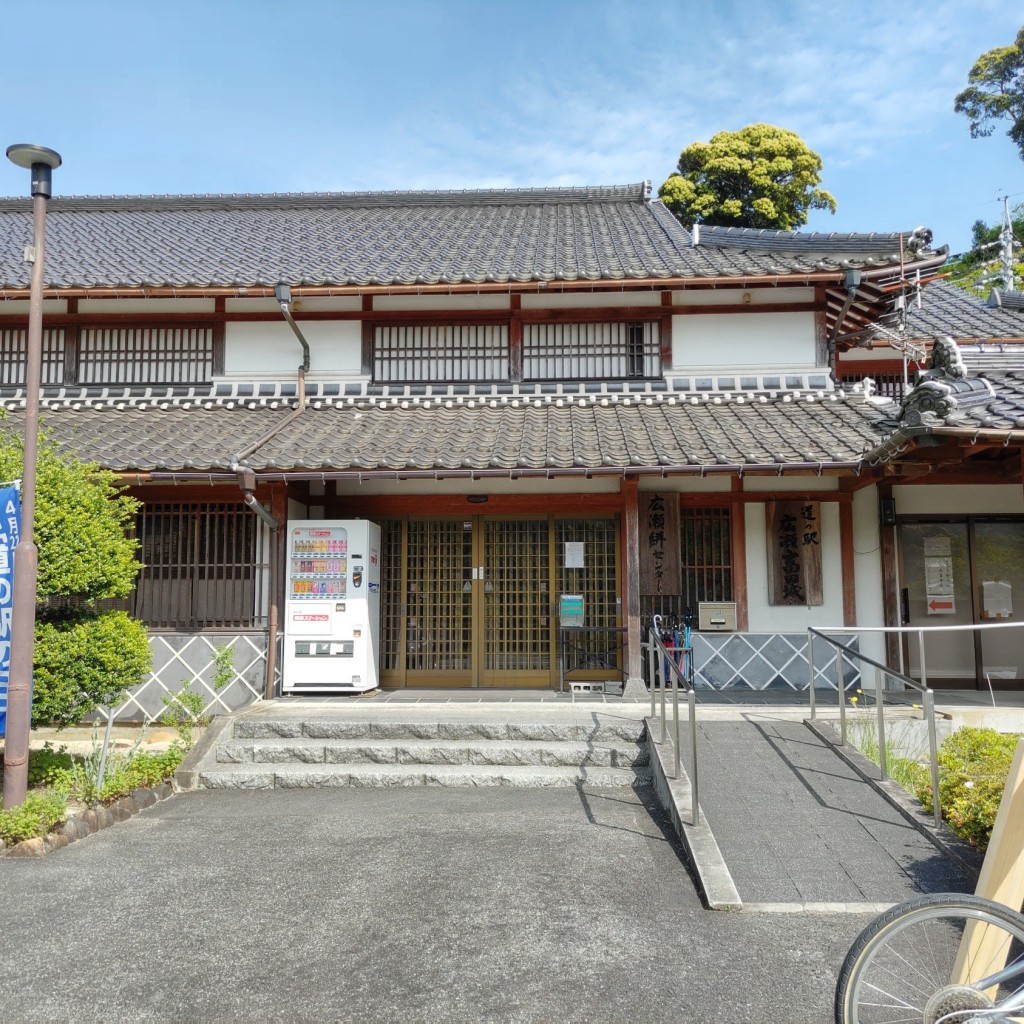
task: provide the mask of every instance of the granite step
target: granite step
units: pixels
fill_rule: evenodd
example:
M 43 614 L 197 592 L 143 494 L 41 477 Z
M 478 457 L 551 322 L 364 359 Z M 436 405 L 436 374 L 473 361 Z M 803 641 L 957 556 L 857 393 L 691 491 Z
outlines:
M 234 739 L 266 739 L 279 738 L 405 740 L 490 740 L 611 743 L 619 741 L 638 743 L 643 737 L 643 723 L 631 720 L 587 722 L 534 722 L 496 719 L 492 720 L 383 719 L 307 718 L 288 717 L 279 719 L 253 716 L 240 718 L 233 725 Z
M 199 788 L 214 789 L 260 790 L 276 788 L 310 788 L 416 786 L 479 787 L 485 786 L 536 787 L 589 785 L 603 788 L 650 786 L 652 777 L 646 768 L 622 768 L 586 766 L 431 765 L 370 764 L 362 765 L 312 765 L 290 764 L 267 766 L 252 764 L 220 764 L 216 768 L 199 772 Z
M 395 741 L 369 738 L 315 740 L 309 736 L 294 739 L 254 740 L 232 740 L 218 747 L 216 759 L 219 764 L 328 764 L 476 765 L 552 767 L 591 766 L 625 768 L 648 763 L 647 745 L 620 741 L 613 743 L 551 741 L 408 739 Z

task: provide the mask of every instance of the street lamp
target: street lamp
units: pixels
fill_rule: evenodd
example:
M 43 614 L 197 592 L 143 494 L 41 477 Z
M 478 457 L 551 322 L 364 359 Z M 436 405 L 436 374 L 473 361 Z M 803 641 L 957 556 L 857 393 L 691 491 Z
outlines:
M 18 144 L 7 148 L 6 155 L 14 164 L 31 170 L 31 194 L 33 198 L 33 243 L 25 257 L 32 262 L 28 336 L 26 352 L 24 458 L 21 494 L 21 524 L 19 540 L 14 553 L 14 585 L 11 632 L 11 650 L 4 763 L 3 808 L 16 807 L 24 801 L 27 789 L 37 569 L 38 554 L 34 538 L 39 402 L 42 354 L 42 303 L 43 299 L 46 201 L 51 195 L 52 170 L 62 164 L 61 156 L 53 150 L 36 145 Z

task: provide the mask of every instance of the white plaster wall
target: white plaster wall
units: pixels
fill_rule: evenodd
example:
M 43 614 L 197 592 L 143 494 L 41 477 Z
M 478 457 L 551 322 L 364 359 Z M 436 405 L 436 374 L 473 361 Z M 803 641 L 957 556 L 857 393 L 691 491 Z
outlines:
M 731 315 L 702 314 L 673 317 L 673 368 L 688 373 L 699 371 L 727 371 L 738 368 L 757 369 L 779 373 L 781 368 L 815 368 L 815 334 L 813 313 L 751 313 Z
M 808 608 L 801 606 L 772 606 L 768 604 L 768 563 L 766 525 L 766 509 L 764 503 L 748 503 L 745 508 L 747 588 L 749 632 L 804 632 L 808 626 L 841 626 L 843 621 L 842 580 L 838 502 L 828 502 L 821 505 L 823 605 Z
M 1024 489 L 1019 484 L 950 486 L 924 484 L 893 486 L 897 515 L 1024 514 Z
M 515 480 L 492 478 L 474 480 L 462 479 L 444 479 L 440 480 L 410 479 L 403 480 L 371 479 L 360 484 L 357 480 L 336 480 L 336 494 L 344 496 L 481 494 L 560 494 L 585 493 L 600 494 L 619 493 L 621 478 L 614 476 L 590 478 L 581 477 L 555 478 L 550 480 L 542 478 L 522 478 Z M 489 510 L 486 504 L 467 504 L 467 512 L 485 513 Z
M 336 311 L 356 312 L 361 310 L 362 302 L 360 296 L 342 296 L 326 297 L 295 297 L 292 304 L 293 310 L 324 311 Z M 280 307 L 274 296 L 248 298 L 228 298 L 225 302 L 225 308 L 228 313 L 273 313 L 280 316 Z
M 374 311 L 435 310 L 481 310 L 496 309 L 507 310 L 511 307 L 509 295 L 498 293 L 488 294 L 416 295 L 374 296 L 373 303 Z
M 225 329 L 225 376 L 278 378 L 294 376 L 302 358 L 301 345 L 283 318 L 280 322 L 227 323 Z M 361 372 L 361 322 L 356 320 L 308 321 L 299 325 L 310 346 L 310 370 L 307 376 L 312 379 L 321 376 L 359 376 Z
M 8 315 L 18 317 L 29 317 L 30 300 L 10 299 L 2 299 L 0 303 L 0 316 Z M 67 304 L 65 300 L 51 299 L 44 299 L 42 305 L 43 314 L 59 314 L 67 312 Z
M 830 476 L 792 476 L 746 477 L 744 481 L 744 489 L 748 491 L 757 491 L 836 492 L 839 488 L 838 478 Z
M 167 313 L 214 313 L 216 300 L 200 298 L 185 299 L 165 298 L 154 298 L 150 299 L 79 299 L 78 312 L 91 314 L 102 313 L 131 314 Z
M 672 300 L 674 305 L 702 305 L 779 304 L 814 301 L 814 288 L 781 287 L 777 288 L 744 289 L 740 288 L 716 289 L 698 289 L 672 292 Z M 749 304 L 744 301 L 745 294 L 750 296 Z
M 633 307 L 659 307 L 661 303 L 661 293 L 656 291 L 636 292 L 613 291 L 603 292 L 583 293 L 576 292 L 560 293 L 523 294 L 521 304 L 523 309 L 600 308 L 628 306 Z
M 639 490 L 651 492 L 710 493 L 708 494 L 727 493 L 731 491 L 731 477 L 727 474 L 721 474 L 714 476 L 672 476 L 663 478 L 658 476 L 641 477 L 639 481 Z

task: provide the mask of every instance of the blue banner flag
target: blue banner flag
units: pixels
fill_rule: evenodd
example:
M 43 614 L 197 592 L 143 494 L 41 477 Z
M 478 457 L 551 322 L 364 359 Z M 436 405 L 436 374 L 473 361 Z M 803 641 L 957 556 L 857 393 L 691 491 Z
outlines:
M 8 687 L 10 674 L 11 652 L 11 632 L 14 580 L 14 550 L 18 543 L 20 534 L 20 505 L 19 492 L 16 486 L 0 487 L 0 735 L 5 737 Z

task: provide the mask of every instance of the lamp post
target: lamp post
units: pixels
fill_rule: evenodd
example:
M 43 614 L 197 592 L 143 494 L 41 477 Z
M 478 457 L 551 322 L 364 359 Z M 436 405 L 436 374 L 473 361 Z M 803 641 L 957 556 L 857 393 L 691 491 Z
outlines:
M 21 524 L 19 540 L 14 553 L 14 586 L 11 632 L 11 650 L 4 763 L 3 808 L 19 806 L 25 799 L 27 788 L 37 570 L 38 555 L 34 537 L 39 404 L 42 354 L 42 303 L 43 299 L 46 201 L 51 195 L 52 170 L 63 163 L 58 153 L 45 147 L 18 143 L 7 148 L 6 155 L 14 164 L 31 170 L 31 194 L 33 198 L 33 244 L 25 257 L 32 262 L 28 335 L 26 357 L 24 456 L 21 495 Z

